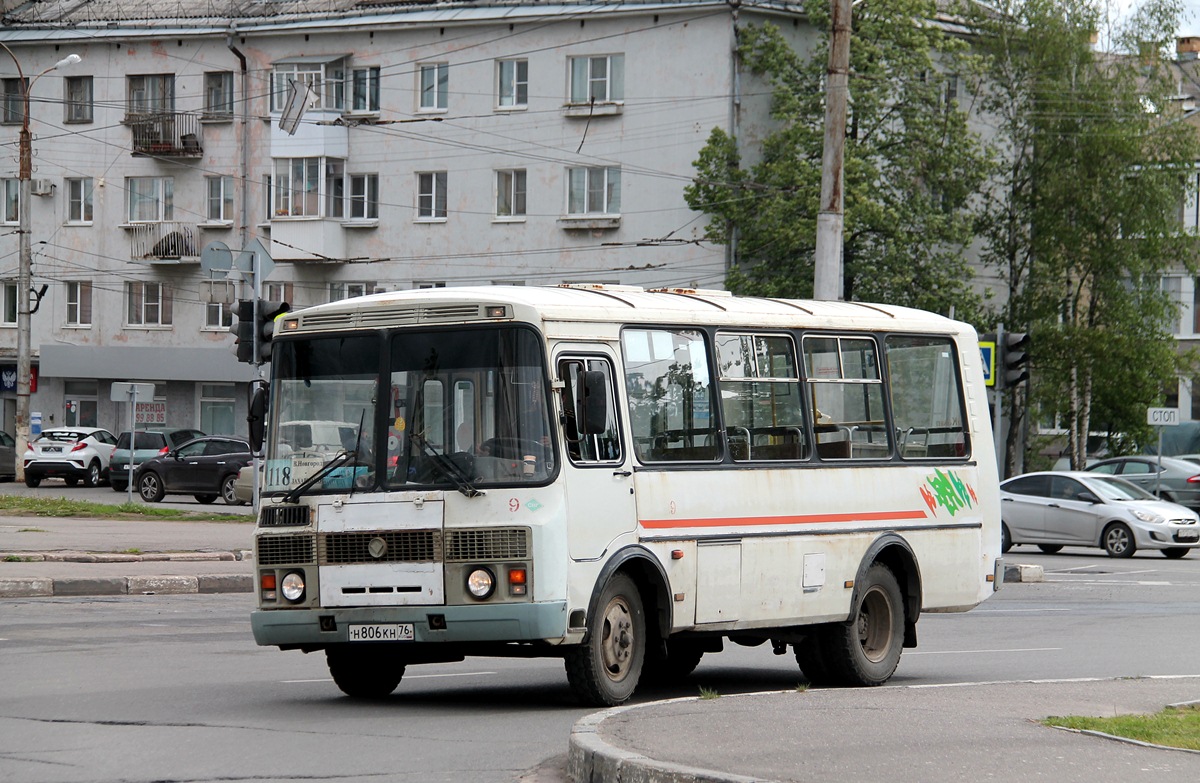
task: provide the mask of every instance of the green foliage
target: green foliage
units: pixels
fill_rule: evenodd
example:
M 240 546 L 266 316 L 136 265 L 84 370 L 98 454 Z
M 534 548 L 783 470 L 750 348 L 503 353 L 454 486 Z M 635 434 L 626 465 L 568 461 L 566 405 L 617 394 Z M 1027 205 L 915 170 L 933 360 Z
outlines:
M 97 517 L 111 519 L 143 519 L 150 518 L 162 521 L 201 521 L 253 523 L 254 519 L 249 515 L 240 515 L 193 512 L 157 507 L 135 503 L 123 503 L 119 505 L 101 504 L 65 498 L 47 498 L 0 495 L 0 512 L 10 515 L 25 515 L 45 517 Z
M 1100 430 L 1140 439 L 1149 435 L 1144 412 L 1194 359 L 1177 353 L 1169 334 L 1177 306 L 1160 286 L 1161 275 L 1182 263 L 1191 270 L 1199 247 L 1196 237 L 1179 232 L 1178 213 L 1183 175 L 1200 156 L 1195 127 L 1183 122 L 1171 97 L 1178 89 L 1161 56 L 1179 22 L 1179 0 L 1149 0 L 1112 40 L 1124 49 L 1116 55 L 1097 52 L 1090 40 L 1103 21 L 1093 6 L 1083 0 L 1001 0 L 993 13 L 976 5 L 965 9 L 979 33 L 977 45 L 987 67 L 980 109 L 996 119 L 995 148 L 1004 154 L 993 185 L 984 190 L 978 230 L 984 246 L 983 261 L 994 267 L 1008 287 L 1007 305 L 1000 318 L 1009 329 L 1031 332 L 1035 383 L 1030 400 L 1016 394 L 1014 422 L 1020 420 L 1025 403 L 1056 412 L 1068 432 L 1077 467 L 1082 465 L 1087 433 Z
M 851 49 L 850 110 L 845 153 L 844 298 L 902 304 L 946 313 L 952 305 L 960 318 L 978 314 L 982 302 L 970 290 L 971 275 L 963 249 L 973 236 L 969 201 L 988 174 L 988 161 L 960 106 L 977 65 L 962 41 L 925 22 L 937 11 L 933 0 L 880 0 L 855 7 Z M 708 213 L 707 239 L 736 246 L 736 265 L 726 283 L 735 293 L 789 297 L 811 297 L 824 133 L 824 77 L 827 65 L 827 32 L 810 57 L 801 56 L 778 28 L 766 25 L 741 29 L 739 52 L 743 66 L 770 86 L 776 129 L 765 137 L 759 149 L 747 150 L 724 131 L 714 129 L 695 164 L 698 177 L 684 193 L 691 208 Z M 828 3 L 808 2 L 806 9 L 816 29 L 828 31 Z M 953 84 L 959 98 L 946 98 Z
M 1146 715 L 1121 715 L 1109 717 L 1076 716 L 1050 717 L 1042 721 L 1046 725 L 1084 731 L 1095 731 L 1163 746 L 1200 750 L 1200 704 L 1167 707 L 1158 713 Z

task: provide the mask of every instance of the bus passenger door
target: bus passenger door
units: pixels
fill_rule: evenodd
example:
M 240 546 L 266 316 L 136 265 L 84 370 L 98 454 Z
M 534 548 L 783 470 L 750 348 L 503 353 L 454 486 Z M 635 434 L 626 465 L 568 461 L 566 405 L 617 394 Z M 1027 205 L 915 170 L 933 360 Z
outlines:
M 561 354 L 556 361 L 559 380 L 564 384 L 560 395 L 562 434 L 566 455 L 562 473 L 565 489 L 570 557 L 575 560 L 595 560 L 605 555 L 615 539 L 636 530 L 636 511 L 632 489 L 630 458 L 625 449 L 621 433 L 613 358 L 606 350 L 597 352 Z

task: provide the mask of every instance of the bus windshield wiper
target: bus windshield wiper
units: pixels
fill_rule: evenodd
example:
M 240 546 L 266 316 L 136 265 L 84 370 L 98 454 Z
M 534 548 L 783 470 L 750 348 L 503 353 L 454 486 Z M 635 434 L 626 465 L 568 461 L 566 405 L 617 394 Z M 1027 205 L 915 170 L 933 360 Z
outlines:
M 414 431 L 410 433 L 410 437 L 433 462 L 441 468 L 443 472 L 463 495 L 469 498 L 481 496 L 485 493 L 474 487 L 469 477 L 452 459 L 439 453 L 428 441 Z
M 344 450 L 334 456 L 313 474 L 283 496 L 282 501 L 286 503 L 296 503 L 303 494 L 338 467 L 342 466 L 355 457 L 357 452 Z

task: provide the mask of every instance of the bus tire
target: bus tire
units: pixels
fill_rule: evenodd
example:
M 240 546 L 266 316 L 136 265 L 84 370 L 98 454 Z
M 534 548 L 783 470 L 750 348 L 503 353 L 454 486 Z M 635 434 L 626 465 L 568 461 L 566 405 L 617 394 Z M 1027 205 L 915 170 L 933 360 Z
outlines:
M 648 645 L 644 657 L 641 681 L 648 684 L 663 683 L 674 683 L 682 680 L 693 672 L 703 657 L 704 649 L 697 641 L 684 639 L 667 639 L 662 644 Z
M 831 672 L 826 654 L 826 649 L 829 645 L 828 639 L 829 635 L 824 628 L 815 628 L 799 643 L 794 646 L 794 654 L 801 671 L 810 684 L 819 686 L 836 684 L 835 678 Z
M 369 645 L 358 648 L 347 645 L 326 647 L 326 660 L 332 678 L 340 690 L 349 697 L 359 699 L 381 699 L 391 694 L 399 684 L 405 671 L 405 666 L 387 654 L 387 648 Z
M 892 675 L 898 665 L 904 642 L 904 609 L 903 596 L 895 576 L 886 565 L 876 562 L 870 566 L 857 597 L 849 621 L 831 626 L 824 651 L 831 672 L 842 684 L 854 686 L 876 686 L 884 684 Z
M 598 611 L 589 619 L 586 643 L 567 651 L 565 658 L 565 669 L 570 686 L 580 700 L 590 706 L 616 706 L 628 700 L 637 686 L 641 673 L 647 645 L 646 624 L 640 593 L 632 579 L 624 573 L 613 575 L 605 586 L 596 604 Z

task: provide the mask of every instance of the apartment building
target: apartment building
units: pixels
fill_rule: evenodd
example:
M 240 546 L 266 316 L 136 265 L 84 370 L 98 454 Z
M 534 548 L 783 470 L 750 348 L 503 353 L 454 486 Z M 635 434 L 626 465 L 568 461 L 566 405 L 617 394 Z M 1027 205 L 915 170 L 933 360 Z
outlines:
M 752 75 L 738 71 L 733 54 L 738 26 L 773 21 L 805 48 L 817 39 L 797 4 L 785 2 L 379 2 L 375 0 L 241 0 L 225 6 L 190 0 L 104 0 L 83 4 L 5 1 L 0 36 L 0 185 L 3 208 L 0 223 L 0 427 L 13 431 L 17 342 L 18 217 L 26 207 L 32 227 L 32 409 L 45 425 L 72 424 L 125 428 L 129 413 L 108 394 L 113 381 L 154 382 L 153 422 L 223 433 L 244 430 L 245 388 L 256 368 L 234 361 L 231 303 L 253 295 L 248 249 L 262 248 L 261 294 L 300 307 L 379 290 L 476 284 L 522 285 L 597 282 L 660 286 L 722 286 L 728 249 L 701 241 L 705 217 L 688 209 L 683 198 L 698 152 L 715 126 L 753 146 L 768 121 L 769 94 Z M 32 204 L 19 204 L 18 133 L 25 122 L 33 132 Z M 55 66 L 73 53 L 81 62 Z

